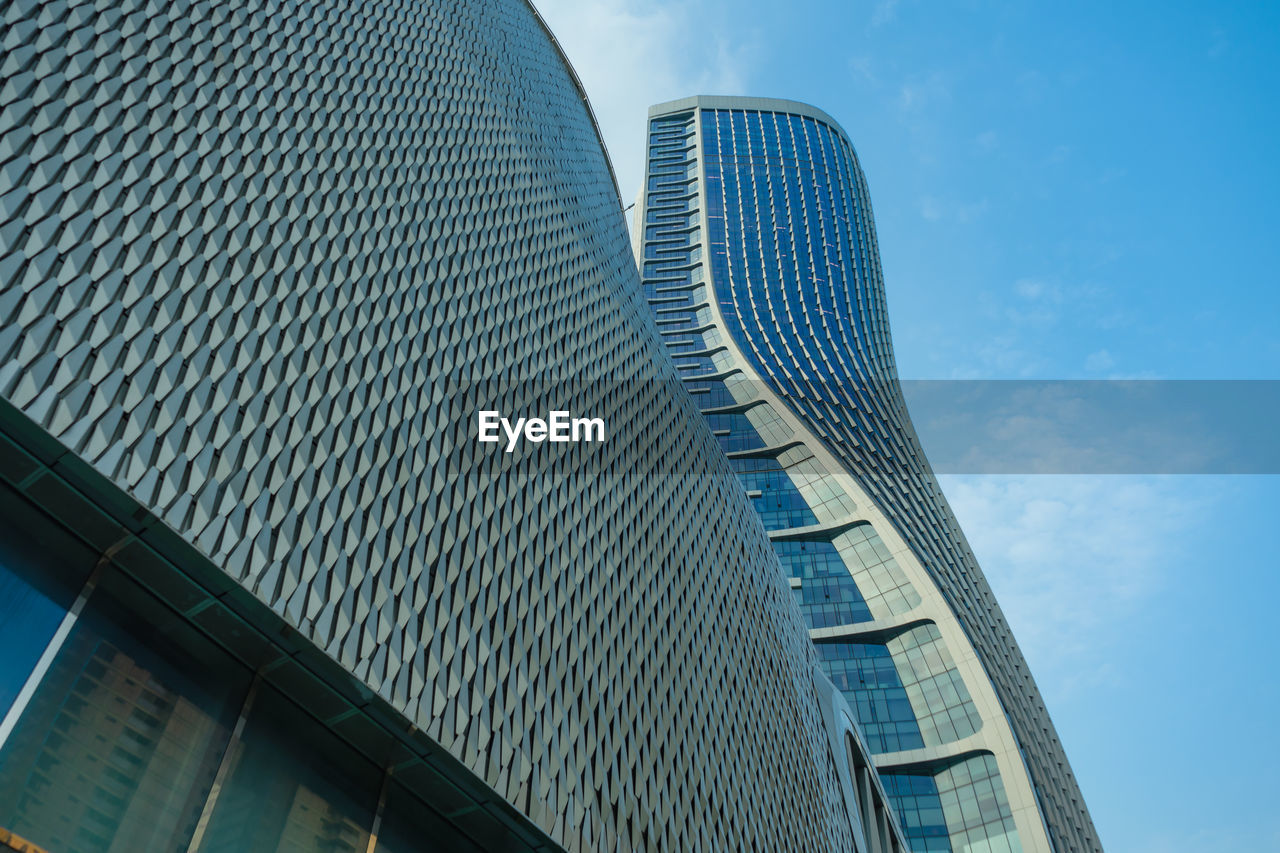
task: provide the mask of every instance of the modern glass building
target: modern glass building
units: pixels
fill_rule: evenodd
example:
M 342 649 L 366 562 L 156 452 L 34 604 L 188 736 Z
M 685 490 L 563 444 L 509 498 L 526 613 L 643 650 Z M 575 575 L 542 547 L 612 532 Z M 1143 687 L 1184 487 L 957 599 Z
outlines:
M 536 13 L 524 0 L 321 2 L 48 0 L 6 5 L 0 66 L 0 845 L 62 853 L 101 851 L 901 850 L 901 838 L 842 696 L 823 675 L 762 524 L 683 387 L 642 298 L 615 183 L 581 89 Z M 478 409 L 525 417 L 560 409 L 608 420 L 608 440 L 589 445 L 526 444 L 511 452 L 476 441 Z
M 634 237 L 646 297 L 666 345 L 764 524 L 805 615 L 822 665 L 852 706 L 913 851 L 1096 851 L 1101 845 L 1035 683 L 920 447 L 897 382 L 869 193 L 852 146 L 840 126 L 820 110 L 791 101 L 699 96 L 656 106 L 649 112 L 647 173 Z

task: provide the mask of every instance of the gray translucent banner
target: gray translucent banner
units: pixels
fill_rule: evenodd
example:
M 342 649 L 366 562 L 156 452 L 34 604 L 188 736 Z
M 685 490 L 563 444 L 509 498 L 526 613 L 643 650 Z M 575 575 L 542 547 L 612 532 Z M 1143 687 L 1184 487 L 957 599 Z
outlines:
M 911 380 L 900 383 L 913 421 L 934 471 L 943 474 L 1280 474 L 1280 380 L 1101 380 L 1097 381 L 951 380 Z
M 901 392 L 931 467 L 941 474 L 1280 474 L 1280 380 L 1179 381 L 1159 380 L 913 380 L 901 382 Z M 429 409 L 412 413 L 418 428 L 433 433 L 439 459 L 482 454 L 500 476 L 528 476 L 550 461 L 577 476 L 592 476 L 604 467 L 619 466 L 647 476 L 656 455 L 684 447 L 704 425 L 674 423 L 679 435 L 642 435 L 629 426 L 648 424 L 653 412 L 674 408 L 699 421 L 708 413 L 727 451 L 740 453 L 783 448 L 800 437 L 785 426 L 735 442 L 728 434 L 768 421 L 760 407 L 779 404 L 809 413 L 827 442 L 847 440 L 858 455 L 903 452 L 898 389 L 891 384 L 837 386 L 796 382 L 777 395 L 761 382 L 714 374 L 684 382 L 669 376 L 455 379 L 429 383 Z M 521 418 L 542 420 L 536 433 L 517 440 L 495 425 L 499 415 L 515 424 Z M 586 422 L 600 420 L 599 436 Z M 580 426 L 583 442 L 573 440 Z

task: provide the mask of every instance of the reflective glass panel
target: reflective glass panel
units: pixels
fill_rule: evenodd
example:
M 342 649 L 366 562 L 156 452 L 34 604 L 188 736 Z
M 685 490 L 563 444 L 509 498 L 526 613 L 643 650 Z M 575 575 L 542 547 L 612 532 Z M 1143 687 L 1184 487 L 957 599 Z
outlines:
M 4 650 L 0 657 L 0 719 L 3 719 L 22 689 L 66 613 L 65 608 L 56 603 L 7 565 L 8 561 L 0 553 L 0 649 Z
M 366 853 L 382 774 L 275 689 L 263 684 L 252 702 L 243 737 L 232 753 L 230 774 L 217 799 L 200 851 L 223 853 L 234 851 L 273 851 L 299 853 L 321 850 L 327 853 Z
M 58 531 L 52 531 L 40 515 L 7 490 L 0 490 L 0 720 L 4 719 L 28 681 L 92 568 L 95 556 Z
M 108 570 L 57 652 L 0 752 L 0 825 L 52 851 L 156 851 L 182 849 L 193 833 L 248 682 L 248 676 L 207 640 L 177 623 L 156 618 L 164 612 L 130 581 Z

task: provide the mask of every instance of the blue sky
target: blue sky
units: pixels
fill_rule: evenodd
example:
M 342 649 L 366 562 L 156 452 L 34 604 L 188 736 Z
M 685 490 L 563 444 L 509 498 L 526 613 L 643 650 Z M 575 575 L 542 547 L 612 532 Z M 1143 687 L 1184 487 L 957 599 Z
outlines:
M 855 143 L 872 192 L 899 370 L 904 378 L 1077 378 L 1280 379 L 1280 60 L 1280 7 L 1273 4 L 896 2 L 713 0 L 537 0 L 589 90 L 626 196 L 634 197 L 642 171 L 644 112 L 649 104 L 697 93 L 787 97 L 819 105 L 841 122 Z M 1024 476 L 943 477 L 945 487 L 1031 663 L 1106 846 L 1113 851 L 1280 850 L 1273 798 L 1280 743 L 1273 720 L 1280 695 L 1279 645 L 1272 615 L 1279 594 L 1280 476 Z

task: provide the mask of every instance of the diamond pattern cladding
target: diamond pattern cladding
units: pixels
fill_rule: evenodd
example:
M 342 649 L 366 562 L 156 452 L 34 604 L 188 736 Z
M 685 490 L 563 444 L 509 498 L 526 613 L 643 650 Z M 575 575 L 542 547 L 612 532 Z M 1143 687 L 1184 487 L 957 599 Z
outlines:
M 516 0 L 293 3 L 268 0 L 12 0 L 0 15 L 0 393 L 164 521 L 396 707 L 569 849 L 848 849 L 851 845 L 810 684 L 812 653 L 761 526 L 678 382 L 641 301 L 617 196 L 590 117 L 563 61 L 529 6 Z M 543 446 L 508 456 L 471 438 L 478 404 L 522 414 L 554 407 L 608 414 L 612 435 L 588 460 Z M 654 365 L 657 383 L 582 382 L 537 388 L 520 377 L 615 376 L 632 365 Z M 507 379 L 484 396 L 469 380 Z

